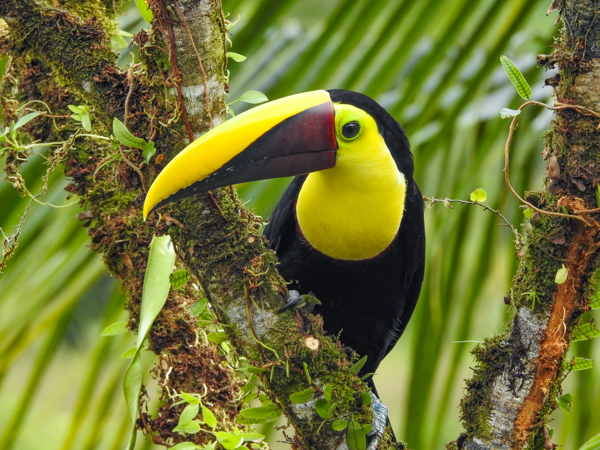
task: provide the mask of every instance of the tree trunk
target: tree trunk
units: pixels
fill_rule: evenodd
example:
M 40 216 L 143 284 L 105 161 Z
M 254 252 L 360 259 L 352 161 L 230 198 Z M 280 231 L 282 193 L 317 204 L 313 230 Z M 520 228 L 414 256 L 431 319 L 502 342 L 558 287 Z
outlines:
M 545 136 L 546 149 L 543 155 L 549 162 L 546 191 L 526 193 L 525 199 L 541 210 L 569 214 L 571 218 L 558 217 L 535 212 L 526 231 L 523 245 L 518 249 L 519 267 L 508 296 L 514 309 L 514 316 L 506 331 L 488 340 L 474 350 L 477 363 L 462 403 L 462 418 L 466 431 L 456 442 L 458 448 L 477 449 L 497 449 L 552 448 L 547 426 L 561 391 L 561 383 L 572 364 L 564 360 L 583 313 L 589 309 L 592 276 L 598 267 L 598 233 L 596 189 L 600 180 L 600 134 L 598 130 L 598 116 L 571 106 L 575 104 L 595 111 L 600 101 L 600 66 L 598 46 L 600 31 L 595 2 L 586 0 L 558 2 L 564 26 L 551 56 L 539 55 L 538 62 L 547 67 L 558 66 L 560 81 L 555 86 L 556 116 Z M 556 274 L 564 266 L 568 272 L 566 281 L 557 285 Z M 557 83 L 555 79 L 548 79 L 549 84 Z

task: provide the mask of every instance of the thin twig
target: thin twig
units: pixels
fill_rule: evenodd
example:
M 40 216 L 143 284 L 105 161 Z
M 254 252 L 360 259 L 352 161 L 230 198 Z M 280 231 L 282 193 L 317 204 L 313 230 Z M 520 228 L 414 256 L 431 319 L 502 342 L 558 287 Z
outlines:
M 509 152 L 515 126 L 519 116 L 518 115 L 513 117 L 509 128 L 509 132 L 505 146 L 505 166 L 504 170 L 505 176 L 505 183 L 509 189 L 518 200 L 532 209 L 542 214 L 549 216 L 564 217 L 562 218 L 575 219 L 581 221 L 588 226 L 590 226 L 589 222 L 580 216 L 548 211 L 543 210 L 535 206 L 521 197 L 512 186 L 509 179 Z M 554 108 L 539 102 L 530 100 L 519 107 L 519 111 L 530 104 L 536 104 L 554 109 Z
M 182 11 L 177 1 L 175 0 L 175 4 L 181 16 L 184 25 L 187 31 L 190 41 L 198 59 L 199 65 L 203 75 L 204 81 L 204 87 L 206 102 L 206 106 L 208 115 L 211 123 L 211 127 L 215 128 L 210 108 L 209 101 L 209 97 L 207 84 L 208 82 L 207 75 L 202 63 L 202 60 L 197 49 L 191 32 L 187 24 L 186 20 Z
M 474 201 L 469 201 L 457 199 L 451 199 L 447 198 L 443 199 L 438 199 L 433 197 L 429 198 L 424 196 L 425 200 L 430 202 L 430 206 L 432 206 L 436 203 L 443 203 L 452 209 L 450 203 L 456 203 L 468 205 L 476 205 L 481 207 L 485 210 L 489 211 L 500 217 L 511 230 L 515 236 L 517 242 L 520 242 L 522 237 L 515 227 L 508 221 L 506 217 L 499 212 L 499 210 L 496 210 L 480 202 Z

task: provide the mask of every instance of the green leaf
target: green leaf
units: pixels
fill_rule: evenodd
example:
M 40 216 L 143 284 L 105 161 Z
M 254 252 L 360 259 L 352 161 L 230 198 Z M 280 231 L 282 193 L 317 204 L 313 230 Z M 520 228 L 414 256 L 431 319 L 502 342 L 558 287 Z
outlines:
M 335 431 L 341 431 L 345 429 L 348 425 L 348 421 L 343 419 L 339 419 L 332 422 L 332 429 Z
M 121 356 L 121 358 L 126 359 L 130 359 L 134 357 L 137 352 L 137 348 L 136 347 L 132 347 L 124 352 Z
M 134 35 L 126 31 L 120 29 L 116 29 L 114 32 L 115 35 L 117 35 L 125 37 L 133 37 Z
M 208 303 L 208 301 L 207 297 L 204 297 L 199 300 L 191 307 L 190 311 L 193 317 L 200 315 L 205 310 Z
M 573 402 L 572 394 L 568 393 L 561 396 L 556 399 L 556 403 L 558 407 L 567 412 L 572 412 Z
M 362 392 L 361 395 L 361 402 L 362 406 L 366 406 L 370 404 L 372 400 L 371 395 L 367 392 Z
M 226 55 L 229 59 L 230 58 L 236 62 L 240 62 L 244 61 L 247 57 L 243 55 L 233 52 L 227 52 Z
M 364 356 L 359 360 L 350 368 L 350 372 L 356 373 L 360 371 L 365 364 L 367 360 L 367 356 Z
M 113 133 L 116 139 L 122 144 L 126 146 L 141 149 L 143 150 L 147 144 L 145 140 L 137 137 L 132 134 L 127 128 L 116 116 L 113 120 Z
M 175 290 L 179 289 L 185 285 L 188 281 L 192 275 L 186 270 L 178 270 L 170 274 L 169 278 L 171 283 L 171 287 Z
M 201 428 L 199 423 L 196 421 L 192 420 L 184 424 L 178 425 L 172 431 L 177 432 L 183 434 L 195 434 L 199 432 Z
M 506 108 L 502 108 L 500 112 L 501 119 L 505 119 L 514 117 L 520 115 L 521 111 L 522 110 L 517 110 Z
M 244 441 L 244 438 L 240 435 L 233 435 L 220 442 L 225 449 L 230 450 L 236 449 L 242 445 Z
M 32 112 L 25 115 L 18 120 L 12 129 L 12 131 L 14 131 L 25 125 L 37 117 L 42 113 L 38 112 Z
M 138 416 L 138 399 L 142 384 L 142 366 L 140 354 L 137 349 L 130 364 L 125 373 L 123 381 L 123 388 L 127 405 L 132 422 L 135 424 Z
M 193 450 L 200 449 L 202 448 L 198 446 L 191 442 L 182 442 L 170 448 L 170 450 Z
M 575 357 L 569 361 L 563 361 L 563 368 L 572 371 L 577 371 L 591 369 L 593 366 L 593 359 L 591 359 L 580 357 Z
M 128 45 L 126 41 L 123 37 L 118 34 L 112 34 L 109 39 L 110 45 L 113 50 L 121 50 L 127 47 Z
M 92 131 L 91 120 L 90 116 L 87 113 L 81 116 L 81 122 L 83 127 L 85 131 L 90 132 Z
M 152 10 L 149 9 L 148 4 L 146 0 L 136 0 L 137 7 L 141 15 L 145 21 L 149 24 L 151 24 L 151 23 L 153 16 Z
M 486 201 L 487 197 L 487 193 L 482 189 L 478 188 L 470 194 L 470 200 L 474 202 L 482 202 Z
M 332 386 L 328 384 L 329 385 L 326 385 L 323 392 L 324 392 L 324 396 L 327 401 L 330 402 L 331 402 L 332 394 L 333 390 Z
M 213 332 L 208 334 L 208 340 L 216 344 L 220 344 L 228 340 L 229 338 L 226 333 L 221 331 L 222 332 Z
M 152 157 L 156 152 L 155 146 L 154 142 L 149 142 L 144 146 L 143 153 L 143 157 L 146 164 L 149 164 L 149 162 Z
M 200 404 L 188 404 L 184 409 L 179 417 L 178 426 L 184 425 L 193 420 L 198 414 L 200 408 Z
M 593 297 L 590 302 L 589 305 L 592 310 L 596 309 L 600 309 L 600 297 Z
M 598 184 L 595 193 L 597 205 L 595 206 L 600 207 L 600 184 Z
M 600 331 L 595 327 L 593 323 L 588 322 L 583 324 L 574 331 L 572 337 L 571 342 L 583 341 L 584 340 L 592 339 L 600 335 Z
M 534 211 L 531 208 L 527 208 L 523 210 L 523 213 L 527 219 L 530 219 L 533 214 Z
M 78 115 L 82 115 L 86 113 L 86 111 L 79 107 L 74 105 L 68 105 L 68 108 L 74 113 Z
M 170 288 L 170 282 L 169 277 L 172 272 L 175 259 L 175 254 L 173 245 L 170 236 L 166 235 L 158 237 L 154 237 L 150 245 L 150 251 L 144 281 L 142 292 L 142 300 L 140 313 L 137 346 L 139 349 L 154 321 L 165 304 Z
M 312 382 L 308 369 L 308 367 L 306 363 L 306 362 L 303 362 L 303 369 L 309 385 L 313 383 Z
M 253 104 L 257 104 L 262 103 L 268 101 L 268 99 L 266 95 L 261 92 L 257 91 L 247 91 L 236 101 L 241 101 L 247 103 Z
M 294 403 L 295 403 L 299 404 L 304 403 L 310 399 L 316 390 L 312 388 L 308 388 L 302 391 L 293 393 L 289 395 L 290 400 Z
M 243 437 L 245 441 L 250 442 L 259 442 L 265 439 L 266 437 L 265 435 L 257 433 L 243 433 L 241 436 Z
M 321 418 L 325 419 L 329 419 L 333 416 L 333 412 L 336 406 L 330 404 L 325 398 L 321 398 L 316 400 L 315 405 L 315 409 L 317 413 Z
M 507 75 L 519 94 L 523 99 L 528 100 L 531 98 L 531 89 L 529 85 L 524 77 L 520 71 L 508 57 L 502 55 L 500 59 L 502 66 Z
M 180 394 L 183 400 L 190 404 L 198 404 L 200 403 L 199 399 L 195 396 L 184 392 L 180 392 L 182 393 Z
M 255 424 L 262 423 L 271 422 L 277 419 L 281 415 L 281 411 L 274 406 L 264 406 L 244 409 L 240 411 L 240 416 L 238 416 L 236 420 L 240 423 L 247 424 Z
M 597 435 L 593 437 L 585 443 L 584 444 L 579 450 L 600 450 L 600 434 L 597 434 Z
M 213 429 L 215 428 L 217 424 L 217 420 L 214 414 L 206 406 L 202 405 L 202 414 L 204 423 L 206 423 L 209 427 Z
M 266 369 L 253 366 L 249 366 L 244 368 L 246 370 L 250 373 L 255 374 L 261 374 L 266 372 Z
M 356 421 L 353 420 L 348 424 L 346 441 L 348 446 L 350 450 L 366 450 L 366 434 L 363 429 Z
M 568 277 L 568 270 L 564 264 L 563 263 L 556 273 L 555 278 L 555 283 L 559 285 L 565 283 Z
M 125 321 L 116 322 L 112 324 L 107 327 L 102 331 L 101 336 L 111 336 L 116 335 L 123 334 L 128 332 L 127 326 L 127 322 Z

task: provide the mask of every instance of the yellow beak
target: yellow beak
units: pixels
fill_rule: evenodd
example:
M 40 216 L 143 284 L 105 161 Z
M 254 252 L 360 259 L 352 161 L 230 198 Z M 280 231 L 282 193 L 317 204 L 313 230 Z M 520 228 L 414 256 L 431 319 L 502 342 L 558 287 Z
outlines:
M 313 91 L 287 97 L 266 103 L 236 116 L 212 129 L 190 144 L 167 165 L 153 183 L 146 197 L 143 213 L 144 219 L 157 208 L 178 199 L 215 188 L 243 182 L 297 175 L 334 167 L 337 144 L 334 128 L 334 109 L 329 93 L 325 91 Z

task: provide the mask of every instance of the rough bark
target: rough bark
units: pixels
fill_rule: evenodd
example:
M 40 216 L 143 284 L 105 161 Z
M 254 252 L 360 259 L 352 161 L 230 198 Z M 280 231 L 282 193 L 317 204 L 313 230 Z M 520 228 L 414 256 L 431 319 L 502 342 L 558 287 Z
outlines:
M 154 15 L 152 32 L 141 31 L 135 38 L 142 62 L 125 71 L 118 68 L 107 38 L 115 28 L 113 2 L 96 2 L 62 1 L 59 9 L 34 0 L 1 0 L 0 15 L 7 24 L 0 47 L 12 57 L 12 66 L 4 86 L 7 117 L 13 117 L 17 92 L 27 100 L 44 100 L 56 114 L 69 115 L 67 104 L 84 104 L 92 109 L 94 134 L 110 136 L 113 116 L 121 119 L 134 134 L 154 142 L 158 151 L 148 164 L 144 164 L 141 151 L 113 146 L 101 140 L 81 138 L 60 157 L 70 181 L 69 191 L 79 196 L 85 211 L 81 216 L 91 238 L 91 249 L 101 254 L 109 271 L 120 279 L 127 295 L 131 329 L 136 329 L 147 251 L 152 234 L 171 233 L 181 261 L 196 277 L 200 293 L 189 284 L 186 288 L 171 293 L 149 336 L 149 348 L 160 357 L 153 373 L 163 387 L 160 415 L 155 419 L 144 413 L 138 423 L 158 444 L 169 445 L 190 439 L 200 445 L 212 438 L 208 432 L 185 436 L 173 432 L 182 406 L 172 408 L 174 392 L 207 393 L 203 399 L 220 421 L 218 430 L 231 430 L 240 407 L 239 380 L 224 357 L 212 346 L 198 342 L 199 327 L 189 308 L 203 295 L 209 298 L 212 309 L 239 354 L 254 365 L 268 369 L 262 380 L 269 395 L 279 404 L 297 430 L 295 446 L 324 449 L 345 447 L 345 432 L 334 432 L 329 425 L 323 426 L 312 402 L 294 406 L 288 395 L 309 387 L 304 367 L 311 374 L 316 399 L 326 384 L 333 385 L 333 398 L 337 406 L 335 417 L 351 418 L 361 424 L 370 423 L 370 410 L 361 406 L 360 393 L 368 390 L 351 369 L 352 362 L 336 340 L 324 335 L 319 320 L 298 313 L 276 314 L 287 291 L 275 268 L 276 258 L 266 247 L 259 232 L 262 220 L 248 212 L 230 188 L 180 203 L 143 223 L 141 216 L 144 192 L 165 163 L 190 140 L 225 119 L 224 93 L 226 88 L 224 47 L 225 25 L 219 0 L 155 0 L 150 2 Z M 55 131 L 48 124 L 26 128 L 29 135 L 54 140 L 65 139 L 74 132 L 73 121 L 63 120 Z M 8 153 L 6 174 L 18 181 L 22 160 Z M 389 434 L 379 448 L 389 448 Z
M 519 267 L 512 283 L 509 295 L 515 314 L 505 332 L 492 338 L 474 350 L 477 363 L 462 403 L 462 417 L 466 431 L 455 443 L 458 448 L 477 449 L 536 449 L 550 448 L 546 428 L 568 366 L 564 360 L 571 338 L 588 306 L 593 274 L 598 268 L 598 212 L 595 191 L 600 179 L 600 136 L 597 117 L 567 108 L 556 112 L 556 116 L 545 136 L 546 146 L 544 157 L 549 159 L 549 171 L 545 191 L 527 193 L 526 200 L 546 211 L 566 212 L 585 218 L 586 224 L 578 220 L 553 217 L 538 213 L 531 216 L 530 227 L 525 230 L 525 243 L 518 251 Z M 538 61 L 546 67 L 558 65 L 560 81 L 555 90 L 555 105 L 579 105 L 596 111 L 600 95 L 600 65 L 598 48 L 600 29 L 595 2 L 584 0 L 562 2 L 560 14 L 564 25 L 556 41 L 554 54 L 547 56 L 541 55 Z M 562 285 L 555 284 L 555 275 L 563 263 L 568 270 L 568 278 Z M 532 303 L 531 293 L 536 293 L 540 300 Z

